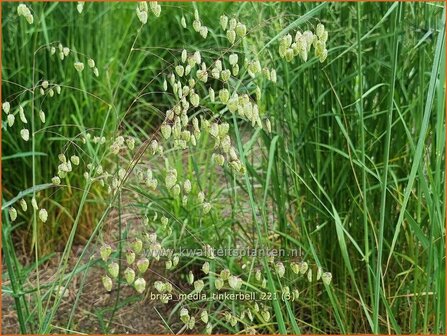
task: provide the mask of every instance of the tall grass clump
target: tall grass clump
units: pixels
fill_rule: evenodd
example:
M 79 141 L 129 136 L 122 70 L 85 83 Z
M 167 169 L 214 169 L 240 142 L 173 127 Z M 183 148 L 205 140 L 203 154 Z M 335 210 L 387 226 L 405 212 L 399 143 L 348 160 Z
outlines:
M 133 325 L 141 324 L 138 309 L 150 309 L 165 333 L 400 333 L 445 333 L 445 57 L 445 7 L 439 3 L 157 3 L 76 3 L 3 3 L 2 98 L 2 240 L 4 263 L 2 292 L 16 312 L 15 333 L 145 332 L 153 326 L 148 322 L 139 329 L 115 323 L 118 315 Z

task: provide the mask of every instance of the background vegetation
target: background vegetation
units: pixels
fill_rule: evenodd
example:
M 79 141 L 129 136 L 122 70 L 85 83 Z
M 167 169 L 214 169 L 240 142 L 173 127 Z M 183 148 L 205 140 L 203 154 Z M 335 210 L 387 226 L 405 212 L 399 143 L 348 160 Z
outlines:
M 300 249 L 308 263 L 332 272 L 333 280 L 329 287 L 288 274 L 286 281 L 300 287 L 300 299 L 295 303 L 271 302 L 272 321 L 257 324 L 257 333 L 445 333 L 445 9 L 442 3 L 163 3 L 160 18 L 151 17 L 141 31 L 133 3 L 87 3 L 80 15 L 74 3 L 31 3 L 35 23 L 31 25 L 17 15 L 17 3 L 2 2 L 2 101 L 20 101 L 29 110 L 39 111 L 28 91 L 41 78 L 62 84 L 62 95 L 45 103 L 47 120 L 45 126 L 36 123 L 33 145 L 23 142 L 17 129 L 6 127 L 6 114 L 2 118 L 2 221 L 3 297 L 13 297 L 20 332 L 68 332 L 77 328 L 79 296 L 75 301 L 67 321 L 56 320 L 61 300 L 53 295 L 55 287 L 80 275 L 80 293 L 90 272 L 101 266 L 97 258 L 89 259 L 98 245 L 116 236 L 118 254 L 124 249 L 120 242 L 137 226 L 121 216 L 130 209 L 161 209 L 184 224 L 172 226 L 176 238 L 166 243 L 197 248 L 197 238 L 216 247 L 252 246 L 259 242 L 277 248 Z M 59 163 L 58 157 L 85 129 L 109 139 L 117 134 L 130 134 L 142 145 L 159 129 L 164 111 L 173 99 L 160 90 L 168 68 L 178 60 L 182 49 L 200 50 L 204 58 L 214 58 L 230 47 L 217 22 L 223 13 L 236 17 L 248 26 L 248 39 L 232 48 L 242 54 L 258 52 L 260 59 L 279 74 L 276 86 L 262 81 L 262 110 L 272 123 L 272 134 L 252 127 L 226 113 L 218 116 L 231 125 L 232 138 L 248 170 L 241 177 L 224 168 L 217 173 L 212 164 L 210 146 L 205 140 L 192 158 L 172 154 L 169 160 L 211 194 L 215 208 L 210 218 L 171 200 L 166 194 L 151 195 L 134 184 L 114 202 L 111 225 L 103 225 L 110 198 L 102 187 L 86 184 L 82 170 L 69 176 L 62 188 L 32 188 L 50 181 Z M 313 31 L 319 21 L 329 30 L 328 59 L 322 64 L 312 55 L 307 62 L 287 62 L 278 55 L 279 37 L 296 29 Z M 97 78 L 76 72 L 71 60 L 65 63 L 51 57 L 45 45 L 58 42 L 94 59 L 101 75 Z M 44 224 L 22 211 L 14 224 L 8 218 L 8 202 L 28 188 L 48 210 L 49 220 Z M 245 329 L 240 325 L 233 326 L 220 315 L 225 309 L 236 312 L 235 302 L 221 302 L 211 320 L 217 331 L 236 333 Z M 105 313 L 94 311 L 102 332 L 109 332 L 113 314 L 131 301 L 123 301 Z M 58 257 L 56 276 L 50 281 L 39 284 L 39 267 Z M 202 20 L 210 29 L 206 40 L 191 28 L 194 9 L 198 9 Z M 184 260 L 182 269 L 172 276 L 180 284 L 187 269 L 200 269 L 203 259 Z M 235 257 L 220 261 L 233 272 L 243 272 Z M 178 306 L 160 319 L 168 327 L 178 314 Z M 281 288 L 286 280 L 270 275 L 268 288 Z M 93 146 L 86 148 L 86 158 L 100 155 Z M 181 16 L 188 19 L 188 29 L 181 28 Z M 80 255 L 73 252 L 75 246 L 81 249 Z

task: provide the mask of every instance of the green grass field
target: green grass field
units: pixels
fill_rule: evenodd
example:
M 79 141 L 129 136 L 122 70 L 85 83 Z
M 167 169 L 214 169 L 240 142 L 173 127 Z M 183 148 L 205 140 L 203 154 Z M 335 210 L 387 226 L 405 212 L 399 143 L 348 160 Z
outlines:
M 2 333 L 44 334 L 48 333 L 317 334 L 446 334 L 445 264 L 445 6 L 443 2 L 275 3 L 229 2 L 209 3 L 167 2 L 33 3 L 2 2 Z

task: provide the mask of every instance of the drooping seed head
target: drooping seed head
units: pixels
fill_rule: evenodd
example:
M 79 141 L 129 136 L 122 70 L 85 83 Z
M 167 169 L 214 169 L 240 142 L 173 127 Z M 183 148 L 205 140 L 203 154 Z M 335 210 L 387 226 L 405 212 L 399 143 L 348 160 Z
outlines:
M 219 98 L 223 104 L 226 104 L 228 102 L 230 95 L 229 90 L 225 88 L 220 90 L 219 91 Z
M 195 19 L 193 22 L 193 28 L 196 32 L 200 32 L 201 24 L 200 20 Z
M 209 262 L 205 262 L 202 266 L 202 271 L 206 274 L 208 274 L 210 270 L 210 266 Z
M 10 207 L 8 210 L 10 219 L 13 223 L 17 218 L 17 210 L 13 207 Z
M 270 319 L 270 312 L 267 310 L 263 310 L 262 312 L 261 310 L 261 315 L 265 322 L 268 322 Z
M 236 33 L 239 37 L 244 37 L 246 34 L 247 30 L 245 25 L 239 22 L 236 27 L 235 29 Z
M 25 199 L 21 199 L 20 201 L 20 205 L 22 209 L 22 211 L 26 212 L 28 207 L 26 202 Z
M 203 214 L 205 215 L 209 213 L 212 208 L 212 207 L 211 203 L 207 202 L 204 202 L 202 205 Z
M 283 263 L 281 262 L 279 262 L 275 264 L 275 270 L 278 275 L 280 278 L 284 277 L 285 272 L 285 268 Z
M 6 101 L 6 102 L 3 103 L 2 106 L 3 111 L 7 114 L 9 114 L 10 110 L 10 103 Z
M 330 285 L 330 284 L 332 280 L 332 274 L 329 272 L 324 272 L 321 277 L 322 280 L 325 285 Z
M 203 310 L 200 315 L 201 320 L 205 323 L 208 323 L 209 318 L 208 316 L 208 312 L 205 310 Z
M 231 74 L 230 70 L 226 69 L 221 72 L 221 78 L 224 83 L 228 82 L 229 78 L 230 80 Z
M 229 286 L 233 289 L 235 289 L 237 290 L 241 288 L 242 284 L 242 279 L 236 276 L 232 275 L 230 277 L 229 275 L 228 282 Z
M 209 91 L 209 97 L 211 102 L 214 103 L 215 101 L 215 92 L 210 86 Z
M 149 260 L 146 258 L 142 258 L 137 261 L 137 265 L 138 271 L 142 274 L 146 272 L 149 266 Z
M 118 263 L 114 262 L 113 262 L 108 265 L 108 271 L 111 277 L 113 278 L 117 278 L 119 273 L 119 267 Z
M 31 201 L 31 202 L 33 209 L 37 211 L 38 209 L 38 207 L 36 199 L 33 197 Z
M 84 6 L 84 1 L 78 1 L 77 5 L 76 7 L 79 14 L 81 14 L 83 10 Z
M 230 43 L 230 44 L 234 44 L 236 37 L 236 32 L 233 30 L 228 30 L 226 33 L 227 38 Z
M 52 181 L 52 184 L 56 185 L 60 185 L 61 181 L 61 180 L 59 176 L 54 176 L 51 181 Z
M 88 63 L 87 61 L 89 67 L 92 68 L 96 67 L 95 66 L 95 61 L 92 59 L 88 59 Z
M 223 269 L 220 273 L 220 279 L 221 277 L 224 281 L 228 280 L 231 274 L 230 270 L 228 269 Z
M 186 308 L 182 308 L 179 313 L 180 317 L 180 320 L 186 324 L 190 319 L 189 312 Z
M 12 127 L 14 124 L 15 120 L 15 116 L 12 114 L 8 114 L 7 119 L 7 123 L 9 127 Z
M 301 275 L 302 273 L 302 275 L 306 273 L 309 268 L 308 263 L 304 261 L 303 261 L 299 263 L 300 273 Z
M 130 249 L 129 248 L 126 252 L 126 260 L 128 265 L 132 265 L 134 263 L 136 255 L 134 251 Z
M 219 290 L 223 287 L 224 283 L 224 280 L 220 278 L 216 278 L 215 281 L 214 285 L 217 290 Z
M 102 277 L 102 282 L 105 289 L 109 292 L 112 290 L 113 284 L 112 279 L 108 276 L 106 275 Z
M 132 241 L 131 245 L 132 249 L 138 254 L 142 251 L 143 245 L 142 239 L 136 238 Z
M 181 65 L 177 65 L 175 68 L 175 70 L 177 74 L 179 77 L 183 77 L 184 73 L 184 67 Z
M 101 257 L 104 262 L 108 262 L 107 261 L 112 252 L 112 248 L 111 247 L 109 244 L 105 244 L 100 247 L 100 253 Z
M 238 63 L 238 55 L 236 54 L 231 54 L 229 57 L 229 61 L 230 65 L 234 65 Z
M 203 191 L 200 191 L 198 194 L 198 199 L 199 203 L 203 203 L 205 198 L 205 195 Z
M 225 15 L 221 15 L 220 18 L 220 24 L 223 30 L 225 31 L 227 27 L 228 23 L 228 17 Z
M 161 13 L 161 7 L 158 3 L 157 1 L 151 1 L 149 2 L 151 10 L 156 17 L 159 17 Z
M 137 278 L 134 283 L 134 287 L 137 292 L 141 294 L 144 292 L 146 285 L 146 281 L 142 278 Z
M 20 104 L 19 109 L 19 116 L 21 121 L 26 124 L 27 122 L 26 116 L 25 116 L 23 107 Z
M 204 284 L 203 280 L 198 280 L 194 282 L 194 288 L 197 293 L 199 293 L 203 290 L 204 286 Z
M 25 141 L 29 141 L 29 130 L 27 129 L 22 129 L 20 132 L 20 134 L 23 140 Z
M 48 214 L 46 209 L 40 209 L 39 212 L 39 219 L 43 222 L 45 223 L 46 222 L 48 218 Z
M 84 63 L 77 61 L 79 62 L 75 62 L 74 65 L 75 68 L 79 73 L 83 71 L 84 69 Z
M 126 280 L 126 281 L 129 285 L 133 283 L 135 279 L 135 271 L 132 269 L 128 267 L 124 272 L 124 276 Z
M 208 28 L 205 26 L 201 26 L 199 32 L 201 36 L 205 39 L 206 39 L 208 32 Z
M 270 73 L 270 78 L 273 83 L 276 83 L 277 81 L 277 74 L 275 69 L 272 69 Z

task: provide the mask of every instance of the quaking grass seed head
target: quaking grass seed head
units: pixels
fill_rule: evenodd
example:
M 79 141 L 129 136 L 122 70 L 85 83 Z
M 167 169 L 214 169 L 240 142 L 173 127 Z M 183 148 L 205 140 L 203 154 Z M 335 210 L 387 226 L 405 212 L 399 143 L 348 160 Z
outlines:
M 229 61 L 230 65 L 234 65 L 238 63 L 238 55 L 234 53 L 229 56 Z
M 190 319 L 189 313 L 188 309 L 184 308 L 182 308 L 179 313 L 180 319 L 180 320 L 186 324 Z
M 235 18 L 231 18 L 229 21 L 229 28 L 230 30 L 234 30 L 236 28 L 237 24 L 237 20 Z
M 137 268 L 140 274 L 142 274 L 146 272 L 149 266 L 149 260 L 146 258 L 142 258 L 137 261 Z
M 201 21 L 196 19 L 193 22 L 193 28 L 196 32 L 200 32 L 201 25 Z
M 42 123 L 45 123 L 46 119 L 46 118 L 45 114 L 43 110 L 40 110 L 39 113 L 39 117 Z
M 200 317 L 203 323 L 208 323 L 209 318 L 208 316 L 208 312 L 205 310 L 203 310 L 200 315 Z
M 204 284 L 203 280 L 196 280 L 193 285 L 194 285 L 194 290 L 198 293 L 199 293 L 203 290 L 204 286 Z
M 199 30 L 200 35 L 205 39 L 206 39 L 208 32 L 208 28 L 205 26 L 201 26 Z
M 247 31 L 247 29 L 245 25 L 239 22 L 236 27 L 235 30 L 236 34 L 240 37 L 244 37 L 246 35 Z
M 24 16 L 26 20 L 29 24 L 32 24 L 34 20 L 33 17 L 33 16 L 29 8 L 24 4 L 20 4 L 17 8 L 18 15 L 20 16 Z
M 205 202 L 202 204 L 203 214 L 207 215 L 205 214 L 207 214 L 211 211 L 212 207 L 211 203 L 207 202 Z
M 25 115 L 23 107 L 20 104 L 19 109 L 19 117 L 22 122 L 26 124 L 27 124 L 27 120 Z
M 146 281 L 142 278 L 137 278 L 134 283 L 134 287 L 137 292 L 141 294 L 143 293 L 146 287 Z
M 126 280 L 127 284 L 131 285 L 134 282 L 135 278 L 135 271 L 131 268 L 127 267 L 123 274 Z
M 229 278 L 231 274 L 230 270 L 228 268 L 224 268 L 226 269 L 221 270 L 220 274 L 220 278 L 225 281 L 227 281 Z
M 229 286 L 233 289 L 238 290 L 241 288 L 243 282 L 241 278 L 237 277 L 238 276 L 231 275 L 230 277 L 229 275 L 228 282 Z
M 54 176 L 51 181 L 52 181 L 52 184 L 56 185 L 60 185 L 61 181 L 61 180 L 59 176 Z
M 284 277 L 285 273 L 285 268 L 283 263 L 282 262 L 278 262 L 275 264 L 275 268 L 276 272 L 280 278 Z
M 188 275 L 187 276 L 187 280 L 188 284 L 192 285 L 194 281 L 194 273 L 193 275 L 192 271 L 189 271 Z
M 14 124 L 15 120 L 15 116 L 12 114 L 8 114 L 7 119 L 7 123 L 9 127 L 12 127 Z
M 234 43 L 236 39 L 236 32 L 233 30 L 228 30 L 226 33 L 227 38 L 230 43 L 230 44 L 234 44 Z
M 108 271 L 111 277 L 115 279 L 118 277 L 119 273 L 119 267 L 118 263 L 114 262 L 111 262 L 108 266 Z
M 39 212 L 39 219 L 43 222 L 45 223 L 48 219 L 48 214 L 46 209 L 40 209 Z
M 77 61 L 79 62 L 75 62 L 74 65 L 75 69 L 80 73 L 84 70 L 84 63 Z
M 223 30 L 225 31 L 227 29 L 228 21 L 228 17 L 225 15 L 221 15 L 220 18 L 220 24 Z
M 27 201 L 26 203 L 25 199 L 21 199 L 20 202 L 19 202 L 22 209 L 22 211 L 26 212 L 28 208 Z
M 160 293 L 163 293 L 165 290 L 164 285 L 162 281 L 155 281 L 153 285 L 156 290 Z
M 110 245 L 108 244 L 103 244 L 100 248 L 100 253 L 101 257 L 104 262 L 108 262 L 107 261 L 112 252 L 112 249 Z
M 31 202 L 33 209 L 37 211 L 38 209 L 38 205 L 36 199 L 33 197 L 31 201 Z
M 23 140 L 27 142 L 30 139 L 29 130 L 25 128 L 20 131 L 20 134 Z
M 8 210 L 10 219 L 13 223 L 17 218 L 17 210 L 13 207 L 10 207 Z
M 2 103 L 2 107 L 3 111 L 7 114 L 9 114 L 10 110 L 10 103 L 6 101 Z
M 83 12 L 84 6 L 84 1 L 78 1 L 77 5 L 76 7 L 79 14 L 81 14 Z
M 113 286 L 113 282 L 111 278 L 108 276 L 106 275 L 102 277 L 102 281 L 103 285 L 106 290 L 106 291 L 110 292 L 111 291 Z
M 221 278 L 216 278 L 214 284 L 215 288 L 218 290 L 222 289 L 224 285 L 224 280 Z
M 158 3 L 157 1 L 151 1 L 149 2 L 152 13 L 153 11 L 154 16 L 158 18 L 160 16 L 161 12 L 161 7 Z
M 202 270 L 206 275 L 208 274 L 210 270 L 210 266 L 209 262 L 205 262 L 202 266 Z
M 136 8 L 136 13 L 139 20 L 143 25 L 147 23 L 148 17 L 148 10 L 147 3 L 145 2 L 139 2 Z
M 136 238 L 132 241 L 131 245 L 132 249 L 138 254 L 142 252 L 143 247 L 143 243 L 141 239 L 137 238 Z
M 326 285 L 330 285 L 330 284 L 332 280 L 332 274 L 329 272 L 324 272 L 321 276 L 321 278 L 324 284 Z

